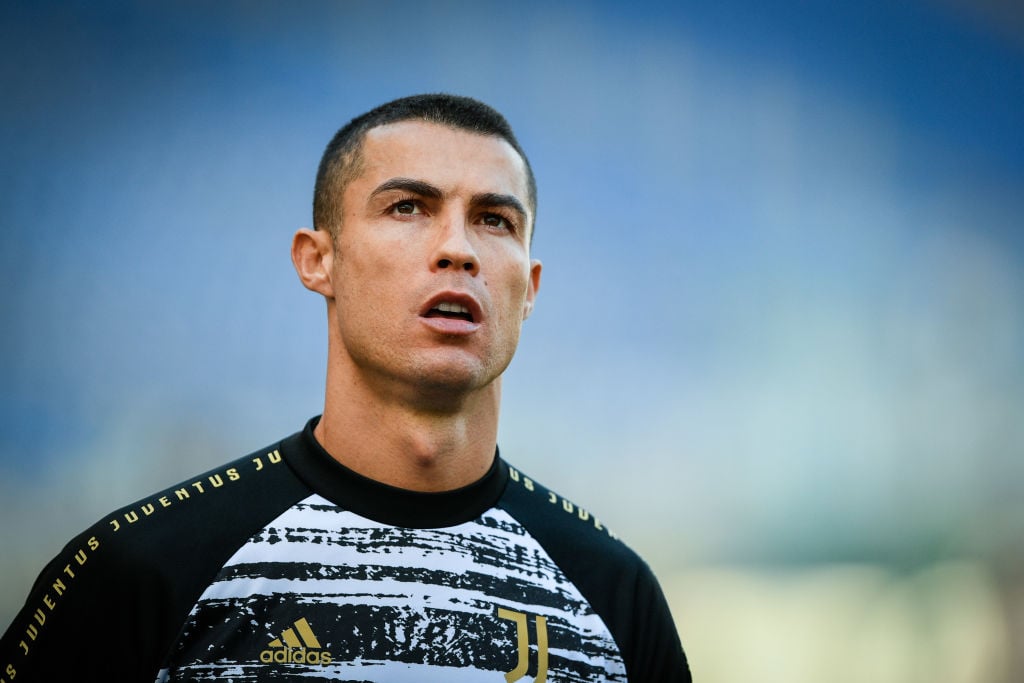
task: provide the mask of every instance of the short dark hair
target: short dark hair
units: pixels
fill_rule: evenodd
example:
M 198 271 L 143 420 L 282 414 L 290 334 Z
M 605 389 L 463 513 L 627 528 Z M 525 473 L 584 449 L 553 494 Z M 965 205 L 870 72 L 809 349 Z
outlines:
M 536 215 L 536 183 L 531 166 L 506 119 L 495 109 L 473 98 L 442 93 L 416 95 L 393 100 L 353 119 L 336 133 L 325 149 L 319 166 L 315 184 L 313 203 L 313 227 L 318 230 L 323 229 L 334 235 L 340 226 L 342 213 L 341 198 L 345 188 L 360 172 L 362 143 L 367 132 L 376 127 L 408 120 L 421 120 L 475 133 L 502 138 L 511 145 L 523 160 L 526 169 L 530 210 Z

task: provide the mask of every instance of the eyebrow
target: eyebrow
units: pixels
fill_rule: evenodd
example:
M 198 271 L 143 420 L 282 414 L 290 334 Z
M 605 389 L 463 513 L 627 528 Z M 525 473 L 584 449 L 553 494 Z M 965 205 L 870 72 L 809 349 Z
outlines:
M 494 207 L 506 207 L 511 209 L 517 213 L 524 224 L 527 220 L 528 214 L 524 206 L 515 196 L 506 194 L 494 193 L 483 193 L 472 196 L 472 201 L 475 205 Z
M 439 188 L 424 181 L 403 177 L 397 177 L 386 180 L 370 193 L 371 198 L 390 191 L 398 190 L 437 200 L 444 199 L 445 193 Z M 506 207 L 516 212 L 524 223 L 528 217 L 528 213 L 522 202 L 514 195 L 498 193 L 479 193 L 471 196 L 471 204 L 478 206 L 495 207 Z
M 395 190 L 399 190 L 426 197 L 433 199 L 442 199 L 444 194 L 440 189 L 426 182 L 417 180 L 411 178 L 398 177 L 387 180 L 372 191 L 370 195 L 371 198 L 383 193 Z

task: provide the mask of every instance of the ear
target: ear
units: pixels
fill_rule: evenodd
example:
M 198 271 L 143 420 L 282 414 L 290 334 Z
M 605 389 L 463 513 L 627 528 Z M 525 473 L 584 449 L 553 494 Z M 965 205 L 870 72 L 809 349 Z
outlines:
M 532 312 L 540 283 L 542 267 L 542 263 L 536 259 L 532 259 L 531 264 L 528 285 L 523 313 L 523 320 L 526 320 Z
M 331 277 L 334 254 L 334 245 L 330 234 L 326 231 L 301 228 L 294 235 L 291 247 L 291 255 L 293 264 L 301 282 L 308 289 L 329 298 L 334 297 Z

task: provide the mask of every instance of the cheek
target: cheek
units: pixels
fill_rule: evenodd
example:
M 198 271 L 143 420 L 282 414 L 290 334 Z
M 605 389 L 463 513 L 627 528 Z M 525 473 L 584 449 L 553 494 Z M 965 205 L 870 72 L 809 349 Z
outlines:
M 343 327 L 352 327 L 356 325 L 365 329 L 368 325 L 376 327 L 375 319 L 379 318 L 382 312 L 387 306 L 386 301 L 389 295 L 388 290 L 379 278 L 380 270 L 367 266 L 356 259 L 350 259 L 338 269 L 335 290 L 339 321 Z
M 513 333 L 518 335 L 518 327 L 523 323 L 528 287 L 528 274 L 517 268 L 510 268 L 500 280 L 501 284 L 500 305 L 502 322 L 507 326 L 516 328 Z M 496 277 L 494 281 L 495 287 L 499 281 Z
M 401 255 L 400 245 L 379 244 L 370 248 L 365 245 L 346 252 L 336 267 L 336 277 L 340 280 L 342 289 L 351 292 L 383 292 L 383 288 L 389 283 L 393 284 L 396 278 L 400 278 L 401 265 L 397 261 L 397 256 Z
M 487 254 L 481 254 L 481 262 L 484 266 L 481 270 L 481 275 L 492 282 L 495 287 L 500 285 L 508 292 L 514 292 L 516 297 L 526 292 L 530 269 L 530 261 L 528 253 L 522 246 L 509 240 L 496 245 Z

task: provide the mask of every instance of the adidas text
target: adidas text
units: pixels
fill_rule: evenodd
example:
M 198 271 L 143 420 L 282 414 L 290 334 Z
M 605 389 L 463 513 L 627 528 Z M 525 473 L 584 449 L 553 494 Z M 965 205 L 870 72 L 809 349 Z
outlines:
M 326 665 L 332 663 L 332 657 L 330 652 L 315 650 L 284 648 L 278 649 L 269 649 L 265 650 L 260 653 L 260 661 L 264 663 L 293 663 Z

